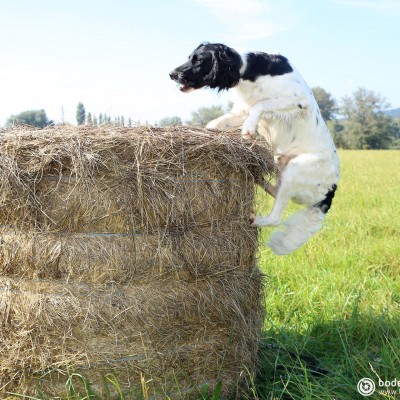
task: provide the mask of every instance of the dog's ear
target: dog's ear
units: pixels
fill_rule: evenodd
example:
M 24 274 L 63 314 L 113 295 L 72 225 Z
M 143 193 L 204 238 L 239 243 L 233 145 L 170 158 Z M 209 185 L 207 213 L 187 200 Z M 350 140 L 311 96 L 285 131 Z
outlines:
M 240 70 L 242 63 L 240 55 L 232 49 L 226 46 L 219 46 L 214 48 L 210 49 L 213 65 L 211 71 L 205 78 L 206 84 L 211 88 L 217 88 L 219 91 L 231 88 L 239 83 L 240 77 Z

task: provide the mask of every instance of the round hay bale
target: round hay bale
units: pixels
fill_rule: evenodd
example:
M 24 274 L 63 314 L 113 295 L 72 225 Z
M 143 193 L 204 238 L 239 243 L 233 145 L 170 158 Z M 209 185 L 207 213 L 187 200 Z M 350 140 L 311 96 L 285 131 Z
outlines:
M 257 230 L 248 225 L 248 214 L 254 203 L 254 184 L 260 175 L 273 173 L 273 158 L 267 147 L 244 141 L 239 135 L 186 127 L 162 128 L 145 127 L 127 128 L 106 125 L 99 127 L 62 126 L 37 131 L 17 128 L 0 133 L 0 324 L 0 393 L 13 392 L 33 394 L 37 385 L 53 396 L 62 394 L 67 371 L 74 370 L 89 378 L 97 390 L 102 390 L 104 375 L 113 372 L 123 390 L 146 381 L 151 393 L 194 393 L 206 384 L 212 391 L 218 381 L 222 381 L 224 394 L 232 394 L 247 387 L 249 377 L 246 371 L 254 374 L 263 315 L 262 277 L 256 266 Z

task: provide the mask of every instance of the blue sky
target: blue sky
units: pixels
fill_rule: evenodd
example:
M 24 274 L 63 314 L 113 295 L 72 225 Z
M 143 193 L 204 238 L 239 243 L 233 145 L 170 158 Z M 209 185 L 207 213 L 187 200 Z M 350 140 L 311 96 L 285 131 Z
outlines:
M 338 99 L 353 92 L 361 86 L 381 94 L 395 108 L 400 107 L 400 0 L 131 0 L 0 0 L 0 126 L 11 115 L 30 109 L 45 109 L 49 118 L 59 122 L 64 109 L 65 121 L 75 123 L 76 104 L 83 102 L 87 110 L 95 114 L 123 115 L 137 121 L 153 123 L 160 118 L 177 115 L 186 120 L 199 107 L 228 103 L 229 93 L 219 94 L 210 90 L 202 90 L 187 94 L 182 94 L 168 77 L 169 71 L 185 61 L 192 50 L 203 41 L 222 42 L 242 52 L 247 49 L 282 53 L 296 66 L 311 87 L 320 85 Z

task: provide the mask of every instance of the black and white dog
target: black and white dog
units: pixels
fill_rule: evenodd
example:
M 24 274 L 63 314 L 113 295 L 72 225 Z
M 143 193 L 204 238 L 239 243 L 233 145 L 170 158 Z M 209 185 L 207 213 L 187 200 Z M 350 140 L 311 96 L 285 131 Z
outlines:
M 301 76 L 284 56 L 259 52 L 249 52 L 241 55 L 233 49 L 222 44 L 203 43 L 189 57 L 188 61 L 171 72 L 170 77 L 181 85 L 179 90 L 186 92 L 206 87 L 222 90 L 232 88 L 236 96 L 236 100 L 230 112 L 210 122 L 206 127 L 224 130 L 241 129 L 244 136 L 249 137 L 255 134 L 257 129 L 273 146 L 275 158 L 278 165 L 279 177 L 276 185 L 266 184 L 265 189 L 276 199 L 269 216 L 252 216 L 253 224 L 257 226 L 277 226 L 281 224 L 282 214 L 291 199 L 307 207 L 283 222 L 283 230 L 276 231 L 271 235 L 269 245 L 276 254 L 288 254 L 300 247 L 321 228 L 325 216 L 331 205 L 340 176 L 338 155 L 330 134 L 311 91 Z

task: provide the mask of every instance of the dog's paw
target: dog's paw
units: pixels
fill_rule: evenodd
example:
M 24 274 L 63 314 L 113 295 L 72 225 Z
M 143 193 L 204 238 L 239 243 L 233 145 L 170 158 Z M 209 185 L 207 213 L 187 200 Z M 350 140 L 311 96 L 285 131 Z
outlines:
M 255 128 L 254 130 L 245 129 L 244 126 L 241 131 L 242 137 L 245 139 L 253 139 L 255 136 L 256 132 Z
M 221 129 L 220 124 L 221 126 L 221 122 L 216 120 L 213 120 L 208 123 L 207 122 L 206 128 L 209 129 Z M 224 127 L 223 125 L 222 129 Z
M 255 212 L 256 211 L 252 208 L 251 207 L 250 212 L 249 219 L 250 225 L 253 225 L 256 217 Z
M 251 221 L 251 225 L 257 227 L 263 226 L 262 222 L 262 218 L 263 217 L 259 216 L 254 215 Z
M 249 134 L 243 134 L 242 132 L 242 138 L 247 141 L 254 139 L 254 136 Z
M 243 137 L 247 138 L 247 137 L 251 138 L 251 137 L 255 136 L 257 127 L 257 121 L 255 121 L 251 118 L 247 118 L 242 127 L 242 131 L 241 132 L 243 136 Z
M 279 218 L 279 220 L 274 218 L 269 215 L 270 216 L 265 217 L 261 216 L 255 216 L 255 217 L 252 223 L 252 226 L 260 226 L 258 227 L 267 226 L 277 226 L 281 224 L 281 220 Z

